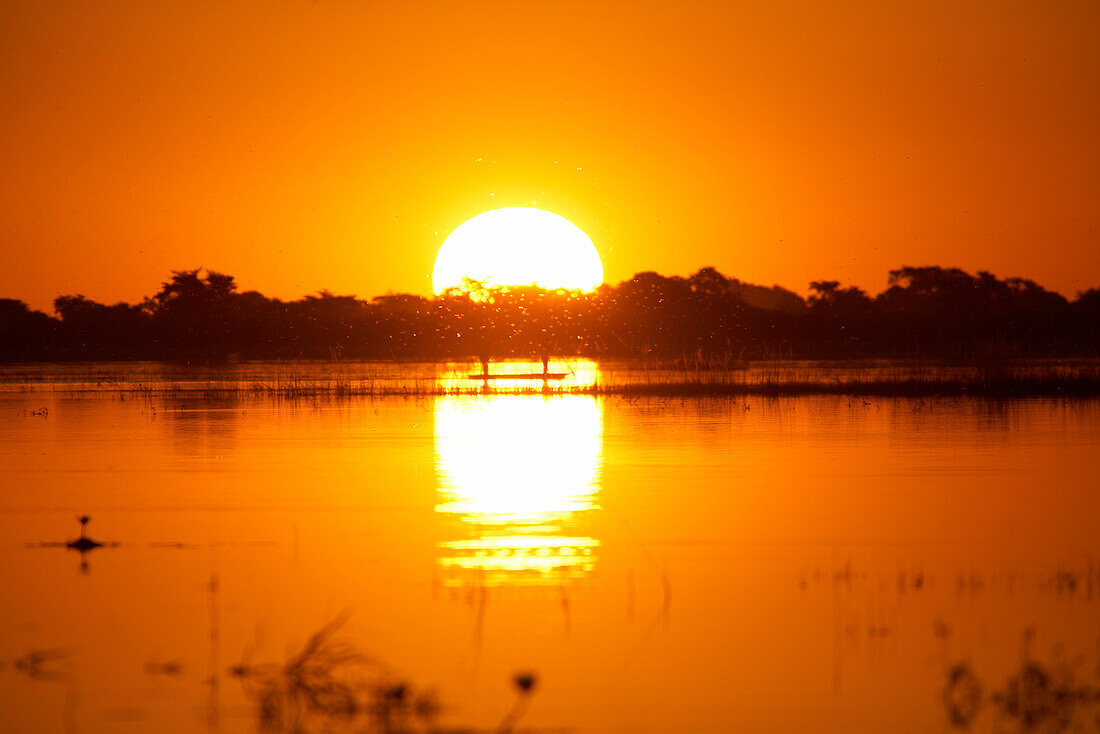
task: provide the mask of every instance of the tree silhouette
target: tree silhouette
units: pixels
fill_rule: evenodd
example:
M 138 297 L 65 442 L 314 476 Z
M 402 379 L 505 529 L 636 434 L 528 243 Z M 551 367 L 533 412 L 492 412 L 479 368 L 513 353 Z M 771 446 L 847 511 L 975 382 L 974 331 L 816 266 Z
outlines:
M 706 266 L 687 278 L 644 271 L 617 285 L 606 284 L 591 293 L 522 286 L 491 287 L 471 280 L 432 299 L 406 294 L 388 294 L 368 300 L 322 291 L 288 303 L 253 291 L 239 293 L 233 276 L 200 269 L 174 271 L 154 295 L 137 304 L 104 305 L 78 294 L 58 297 L 54 303 L 56 318 L 31 310 L 23 302 L 0 298 L 0 359 L 7 361 L 141 359 L 210 362 L 238 356 L 244 359 L 446 359 L 563 356 L 668 360 L 698 366 L 729 364 L 731 360 L 759 357 L 970 357 L 986 355 L 1096 355 L 1100 349 L 1100 289 L 1082 290 L 1072 302 L 1026 278 L 1001 279 L 983 270 L 974 275 L 955 268 L 907 266 L 890 271 L 886 290 L 874 297 L 836 280 L 813 280 L 808 300 L 780 287 L 751 285 Z

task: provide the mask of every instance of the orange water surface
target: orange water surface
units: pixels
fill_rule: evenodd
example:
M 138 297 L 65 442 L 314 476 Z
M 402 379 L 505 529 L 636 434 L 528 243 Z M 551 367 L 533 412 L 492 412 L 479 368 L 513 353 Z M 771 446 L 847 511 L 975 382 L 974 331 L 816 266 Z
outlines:
M 674 399 L 492 394 L 433 397 L 280 400 L 258 395 L 223 396 L 42 389 L 0 391 L 0 717 L 12 732 L 252 732 L 261 724 L 253 670 L 278 670 L 330 621 L 345 619 L 333 637 L 369 658 L 376 674 L 438 697 L 438 727 L 493 732 L 516 704 L 515 672 L 531 671 L 538 682 L 525 700 L 518 727 L 532 731 L 891 732 L 1039 730 L 1064 726 L 1095 732 L 1100 705 L 1100 401 L 862 400 L 841 397 Z M 87 513 L 89 537 L 113 544 L 82 556 L 57 544 L 79 535 L 76 515 Z M 305 730 L 345 730 L 305 713 L 299 722 Z M 1023 702 L 1052 703 L 1027 720 Z M 366 715 L 346 720 L 346 731 L 364 731 Z

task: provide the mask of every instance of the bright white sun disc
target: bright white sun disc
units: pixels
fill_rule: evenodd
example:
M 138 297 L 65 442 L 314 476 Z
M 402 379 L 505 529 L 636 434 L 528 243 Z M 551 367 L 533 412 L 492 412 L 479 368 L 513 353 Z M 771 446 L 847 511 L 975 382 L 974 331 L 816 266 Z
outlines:
M 535 285 L 549 289 L 592 290 L 604 281 L 602 262 L 591 239 L 580 229 L 563 217 L 541 209 L 525 207 L 510 207 L 485 212 L 464 222 L 449 235 L 439 250 L 433 270 L 433 290 L 437 295 L 448 288 L 460 286 L 464 278 L 476 280 L 488 286 Z

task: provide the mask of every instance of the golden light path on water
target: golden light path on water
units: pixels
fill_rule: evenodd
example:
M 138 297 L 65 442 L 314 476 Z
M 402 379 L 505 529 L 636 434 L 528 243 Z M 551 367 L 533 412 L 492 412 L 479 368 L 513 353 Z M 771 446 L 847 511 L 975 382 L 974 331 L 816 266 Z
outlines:
M 603 416 L 599 402 L 587 396 L 489 395 L 442 398 L 436 402 L 434 415 L 436 464 L 440 493 L 436 511 L 454 522 L 459 538 L 440 542 L 440 562 L 446 585 L 526 585 L 555 584 L 585 576 L 593 567 L 599 542 L 574 529 L 585 513 L 595 510 L 602 457 Z

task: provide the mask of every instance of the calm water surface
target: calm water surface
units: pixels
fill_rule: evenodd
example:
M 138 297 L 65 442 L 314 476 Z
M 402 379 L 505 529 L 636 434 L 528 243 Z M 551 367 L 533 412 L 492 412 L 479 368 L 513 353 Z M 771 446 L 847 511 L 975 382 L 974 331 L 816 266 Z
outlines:
M 287 662 L 318 629 L 347 612 L 337 637 L 370 657 L 385 677 L 438 693 L 441 726 L 493 731 L 514 705 L 513 673 L 534 670 L 539 680 L 519 725 L 537 731 L 825 731 L 878 732 L 1080 730 L 1100 729 L 1100 401 L 869 400 L 838 398 L 671 400 L 512 395 L 300 401 L 56 390 L 0 390 L 0 713 L 6 732 L 256 731 L 256 685 L 243 672 Z M 56 544 L 77 536 L 80 513 L 90 513 L 89 536 L 119 544 L 81 555 Z

